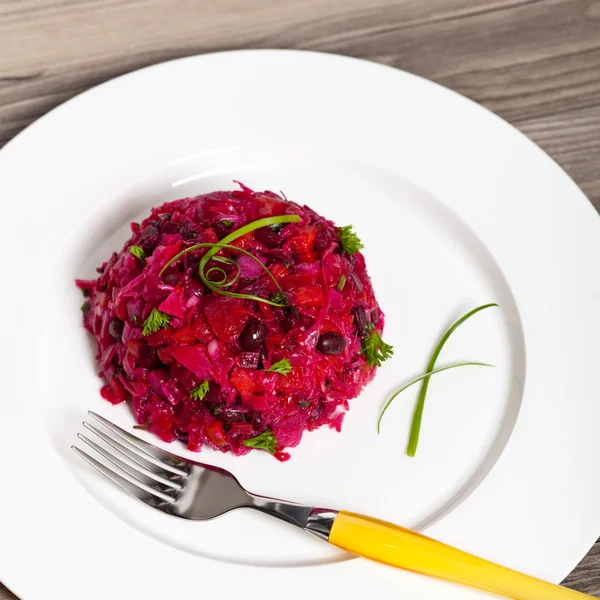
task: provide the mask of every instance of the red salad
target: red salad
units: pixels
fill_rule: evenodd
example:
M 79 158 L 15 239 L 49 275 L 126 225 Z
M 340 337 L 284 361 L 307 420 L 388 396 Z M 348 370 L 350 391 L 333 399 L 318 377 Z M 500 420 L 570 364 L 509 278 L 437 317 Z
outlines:
M 172 201 L 153 209 L 146 221 L 131 224 L 132 236 L 125 246 L 98 269 L 98 279 L 76 282 L 85 295 L 84 324 L 98 342 L 99 374 L 106 382 L 100 394 L 113 404 L 130 401 L 138 424 L 168 442 L 179 439 L 191 450 L 199 452 L 204 444 L 216 450 L 242 455 L 253 449 L 264 449 L 283 461 L 289 456 L 283 449 L 297 445 L 305 433 L 326 424 L 339 431 L 350 400 L 374 377 L 376 367 L 393 352 L 381 339 L 385 318 L 376 300 L 361 252 L 362 245 L 350 226 L 338 227 L 306 206 L 300 206 L 271 192 L 255 192 L 242 185 L 240 191 L 223 191 Z

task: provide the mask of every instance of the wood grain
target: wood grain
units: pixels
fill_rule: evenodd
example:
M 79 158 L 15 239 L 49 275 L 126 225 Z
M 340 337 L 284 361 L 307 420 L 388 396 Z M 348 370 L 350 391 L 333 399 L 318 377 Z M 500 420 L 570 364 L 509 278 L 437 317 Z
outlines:
M 600 211 L 600 0 L 373 0 L 120 0 L 0 0 L 0 147 L 38 117 L 69 98 L 101 82 L 140 67 L 173 58 L 224 49 L 252 47 L 304 48 L 346 54 L 385 63 L 422 75 L 471 97 L 520 128 L 562 165 Z M 565 581 L 566 585 L 600 597 L 600 543 L 596 545 L 580 565 Z M 0 600 L 14 600 L 14 596 L 0 584 Z

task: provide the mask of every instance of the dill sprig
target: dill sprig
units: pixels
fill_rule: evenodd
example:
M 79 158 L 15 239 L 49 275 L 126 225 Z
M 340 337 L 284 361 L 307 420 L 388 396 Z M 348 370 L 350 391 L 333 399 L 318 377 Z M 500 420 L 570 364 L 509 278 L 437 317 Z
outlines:
M 130 253 L 134 256 L 140 260 L 145 263 L 145 252 L 143 248 L 139 246 L 135 245 L 133 245 L 129 247 L 129 249 Z
M 279 361 L 271 365 L 268 370 L 270 372 L 275 372 L 287 376 L 292 370 L 292 366 L 287 358 L 284 358 Z
M 171 317 L 157 308 L 154 308 L 143 324 L 142 336 L 146 336 L 149 335 L 167 327 L 171 319 Z
M 209 383 L 206 379 L 198 386 L 189 392 L 190 398 L 196 400 L 200 401 L 204 399 L 209 390 Z
M 277 441 L 273 433 L 269 428 L 266 431 L 252 438 L 242 441 L 242 444 L 248 447 L 258 449 L 263 449 L 274 455 L 277 450 Z

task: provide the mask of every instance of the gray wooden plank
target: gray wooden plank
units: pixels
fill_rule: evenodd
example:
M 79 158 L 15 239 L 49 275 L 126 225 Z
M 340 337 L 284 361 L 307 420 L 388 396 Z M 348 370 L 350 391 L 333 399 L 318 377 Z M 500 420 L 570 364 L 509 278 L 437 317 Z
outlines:
M 589 594 L 596 597 L 600 597 L 600 540 L 595 545 L 574 571 L 567 577 L 563 583 L 566 586 L 581 592 Z
M 18 600 L 18 598 L 13 594 L 4 586 L 0 583 L 0 600 Z

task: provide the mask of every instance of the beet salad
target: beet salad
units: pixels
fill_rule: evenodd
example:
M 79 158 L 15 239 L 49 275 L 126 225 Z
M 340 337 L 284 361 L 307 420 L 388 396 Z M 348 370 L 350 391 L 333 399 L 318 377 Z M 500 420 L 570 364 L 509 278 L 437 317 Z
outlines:
M 98 269 L 98 279 L 76 282 L 84 294 L 84 325 L 98 340 L 99 375 L 106 380 L 100 394 L 111 403 L 130 402 L 138 423 L 168 442 L 178 439 L 194 452 L 205 444 L 216 450 L 241 455 L 259 448 L 284 461 L 289 455 L 283 449 L 297 445 L 305 433 L 326 424 L 339 431 L 350 400 L 374 377 L 376 369 L 393 351 L 381 338 L 385 319 L 373 292 L 358 238 L 351 226 L 338 227 L 306 206 L 300 206 L 271 192 L 255 192 L 242 185 L 239 191 L 223 191 L 172 201 L 153 209 L 146 221 L 131 224 L 132 236 L 125 246 Z

